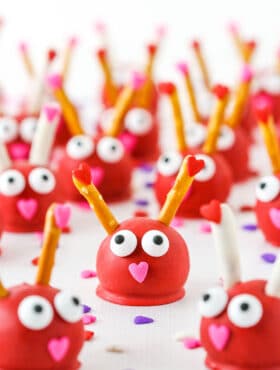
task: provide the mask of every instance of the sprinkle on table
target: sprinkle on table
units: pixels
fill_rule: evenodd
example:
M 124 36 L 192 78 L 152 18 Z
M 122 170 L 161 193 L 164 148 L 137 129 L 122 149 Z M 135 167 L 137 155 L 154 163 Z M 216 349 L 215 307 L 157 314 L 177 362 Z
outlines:
M 88 314 L 84 315 L 82 320 L 84 325 L 88 325 L 92 324 L 96 322 L 96 317 L 92 315 Z
M 97 274 L 95 271 L 91 270 L 83 270 L 81 273 L 81 278 L 86 279 L 94 278 L 98 275 Z
M 115 345 L 111 346 L 110 346 L 106 348 L 107 353 L 108 352 L 115 353 L 123 353 L 124 351 L 123 349 L 117 346 L 113 346 Z
M 31 260 L 32 265 L 37 266 L 38 265 L 39 257 L 36 257 Z
M 134 322 L 136 325 L 140 325 L 149 324 L 154 322 L 154 319 L 145 316 L 139 315 L 134 318 Z
M 138 206 L 140 206 L 144 207 L 149 205 L 149 201 L 146 199 L 137 199 L 133 202 Z
M 253 232 L 251 231 L 256 231 L 258 228 L 259 227 L 255 224 L 247 223 L 249 224 L 246 224 L 242 225 L 242 229 L 246 231 Z
M 150 189 L 152 189 L 154 186 L 154 182 L 146 182 L 145 184 L 145 188 Z
M 261 255 L 261 257 L 263 260 L 264 261 L 267 263 L 273 264 L 274 263 L 276 259 L 276 255 L 273 253 L 265 253 Z
M 206 233 L 204 234 L 211 233 L 211 224 L 208 222 L 201 222 L 199 226 L 199 229 L 201 233 Z
M 180 217 L 174 217 L 174 218 L 171 223 L 171 226 L 176 227 L 183 227 L 184 223 L 184 219 Z
M 190 350 L 199 348 L 201 347 L 201 343 L 199 339 L 193 338 L 186 338 L 183 340 L 183 344 L 186 349 L 190 349 Z
M 83 305 L 83 313 L 85 314 L 91 312 L 91 307 L 87 305 L 83 304 L 82 307 Z
M 95 333 L 92 331 L 86 330 L 85 329 L 84 334 L 85 341 L 89 341 L 93 338 Z

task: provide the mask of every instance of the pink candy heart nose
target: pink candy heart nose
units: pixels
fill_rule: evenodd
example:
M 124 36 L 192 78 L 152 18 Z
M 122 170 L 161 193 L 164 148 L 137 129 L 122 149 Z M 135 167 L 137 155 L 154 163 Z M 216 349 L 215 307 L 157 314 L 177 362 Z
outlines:
M 55 208 L 54 211 L 54 213 L 56 224 L 59 228 L 63 229 L 68 226 L 71 214 L 71 208 L 67 205 L 58 204 Z
M 227 326 L 223 325 L 219 325 L 213 324 L 209 326 L 208 330 L 208 334 L 210 338 L 212 343 L 216 350 L 221 351 L 225 348 L 230 338 L 230 330 Z
M 103 168 L 99 167 L 92 167 L 91 170 L 91 175 L 93 184 L 98 187 L 102 182 L 104 177 L 104 172 Z
M 59 362 L 63 360 L 68 352 L 70 345 L 70 341 L 68 337 L 61 337 L 63 338 L 55 339 L 56 338 L 49 340 L 48 345 L 48 351 L 51 357 L 55 362 Z
M 135 135 L 128 133 L 122 133 L 119 137 L 120 140 L 128 153 L 130 153 L 133 151 L 137 144 L 137 138 Z
M 147 262 L 140 262 L 139 264 L 133 263 L 130 264 L 128 268 L 130 273 L 135 280 L 139 283 L 143 283 L 144 282 L 146 278 L 148 273 L 149 265 Z
M 279 229 L 280 229 L 280 209 L 275 208 L 271 208 L 269 211 L 269 214 L 271 221 L 276 228 Z
M 13 143 L 9 148 L 10 153 L 11 157 L 13 160 L 26 159 L 28 158 L 29 151 L 30 147 L 28 144 L 22 143 Z
M 17 205 L 18 210 L 23 218 L 27 220 L 31 220 L 35 215 L 38 208 L 38 204 L 37 200 L 32 198 L 33 199 L 22 199 L 18 200 Z

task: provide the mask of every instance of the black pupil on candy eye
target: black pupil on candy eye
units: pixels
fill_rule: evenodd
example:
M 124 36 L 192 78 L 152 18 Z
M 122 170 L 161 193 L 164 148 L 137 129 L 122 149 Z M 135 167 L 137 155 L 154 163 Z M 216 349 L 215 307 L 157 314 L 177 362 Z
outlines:
M 163 161 L 166 163 L 170 162 L 170 158 L 169 157 L 165 157 L 164 156 Z
M 153 238 L 153 240 L 154 244 L 159 245 L 161 245 L 163 242 L 163 238 L 159 235 L 155 235 Z
M 13 177 L 9 177 L 8 180 L 9 183 L 11 184 L 15 182 L 15 179 Z
M 116 244 L 122 244 L 123 243 L 125 239 L 123 235 L 119 234 L 121 235 L 117 235 L 116 234 L 115 239 Z
M 72 300 L 72 301 L 75 306 L 79 306 L 80 304 L 80 302 L 78 298 L 77 297 L 73 297 Z
M 248 311 L 250 306 L 248 305 L 250 304 L 243 302 L 245 303 L 241 303 L 240 308 L 242 311 Z
M 112 151 L 116 151 L 117 148 L 116 145 L 112 145 L 111 148 Z
M 42 305 L 38 304 L 34 306 L 34 312 L 36 313 L 40 313 L 44 310 L 43 309 Z
M 78 147 L 82 147 L 83 145 L 84 144 L 80 141 L 77 141 L 76 143 Z
M 43 176 L 42 174 L 42 180 L 44 181 L 48 181 L 49 179 L 48 175 L 44 174 Z
M 266 183 L 262 182 L 261 184 L 260 182 L 260 188 L 263 189 L 266 187 Z
M 209 296 L 211 295 L 207 293 L 205 294 L 204 294 L 202 298 L 204 302 L 205 302 L 209 301 L 211 296 Z

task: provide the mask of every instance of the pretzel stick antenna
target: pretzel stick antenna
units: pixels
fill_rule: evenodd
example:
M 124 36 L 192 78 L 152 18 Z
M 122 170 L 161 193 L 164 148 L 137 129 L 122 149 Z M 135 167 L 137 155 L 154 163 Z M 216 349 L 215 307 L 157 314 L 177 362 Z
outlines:
M 159 84 L 159 91 L 162 93 L 167 95 L 171 104 L 173 115 L 175 126 L 177 146 L 178 151 L 182 152 L 183 151 L 187 149 L 187 142 L 186 135 L 184 127 L 184 120 L 181 108 L 178 94 L 176 86 L 171 82 L 164 82 Z
M 124 117 L 127 112 L 132 101 L 135 95 L 137 90 L 141 88 L 145 82 L 145 76 L 137 72 L 132 74 L 131 80 L 125 88 L 123 89 L 118 98 L 114 110 L 114 114 L 111 125 L 107 133 L 108 136 L 116 137 L 122 132 L 123 128 Z
M 223 123 L 225 110 L 227 105 L 229 93 L 229 89 L 225 86 L 221 85 L 217 85 L 213 88 L 213 92 L 215 95 L 217 100 L 214 109 L 214 111 L 209 120 L 207 137 L 203 147 L 203 151 L 208 154 L 214 153 L 216 150 L 217 142 L 221 127 Z
M 243 59 L 246 64 L 249 64 L 253 56 L 257 45 L 255 40 L 251 40 L 249 41 L 244 43 L 244 46 Z
M 72 61 L 75 50 L 78 43 L 78 39 L 75 37 L 71 37 L 67 42 L 63 57 L 62 70 L 62 77 L 64 82 L 66 81 L 69 75 L 69 71 L 71 66 Z
M 201 116 L 199 110 L 195 92 L 192 80 L 189 72 L 189 68 L 187 64 L 188 63 L 181 62 L 176 65 L 177 69 L 182 75 L 183 76 L 186 89 L 189 98 L 191 110 L 192 110 L 193 119 L 196 123 L 201 121 Z
M 269 101 L 265 99 L 263 99 L 255 103 L 255 111 L 261 132 L 270 160 L 273 170 L 274 174 L 280 174 L 280 150 L 274 121 L 271 108 L 271 105 Z
M 46 214 L 43 237 L 43 244 L 41 253 L 38 264 L 38 269 L 36 278 L 35 283 L 41 285 L 49 285 L 50 280 L 55 261 L 55 258 L 57 247 L 61 233 L 61 229 L 56 225 L 54 213 L 56 205 L 55 203 L 49 207 Z
M 0 283 L 0 299 L 9 296 L 9 292 L 5 287 L 2 282 L 1 280 Z
M 234 22 L 232 22 L 228 25 L 228 29 L 233 41 L 238 52 L 242 59 L 244 60 L 244 42 L 241 36 L 238 24 Z
M 228 125 L 233 128 L 234 128 L 239 125 L 242 119 L 242 116 L 249 96 L 251 84 L 253 78 L 253 74 L 251 69 L 250 66 L 246 65 L 243 68 L 240 82 L 235 93 L 234 99 L 234 103 L 232 111 L 230 116 L 227 121 Z
M 54 74 L 47 77 L 47 84 L 51 89 L 54 96 L 61 106 L 62 114 L 65 119 L 68 129 L 72 136 L 84 134 L 84 131 L 81 124 L 77 110 L 74 105 L 70 100 L 65 91 L 63 87 L 63 80 L 61 74 Z
M 117 228 L 120 225 L 105 202 L 102 196 L 97 189 L 91 182 L 91 172 L 90 168 L 87 164 L 83 163 L 78 169 L 73 171 L 72 178 L 75 186 L 80 193 L 87 201 L 92 209 L 95 213 L 100 222 L 108 234 L 114 233 Z
M 194 40 L 192 43 L 192 47 L 200 69 L 205 87 L 209 90 L 211 89 L 211 85 L 210 78 L 205 56 L 203 53 L 200 42 L 198 40 Z
M 2 171 L 6 169 L 11 167 L 12 166 L 12 162 L 10 157 L 6 146 L 5 143 L 4 143 L 0 141 L 0 171 Z
M 57 126 L 60 118 L 61 112 L 59 105 L 56 103 L 47 103 L 42 109 L 35 134 L 33 139 L 29 158 L 29 162 L 34 165 L 45 165 L 48 163 L 50 154 L 54 141 L 56 133 Z
M 22 58 L 23 63 L 28 76 L 32 78 L 35 77 L 35 71 L 33 63 L 30 56 L 28 44 L 24 42 L 21 42 L 19 45 L 19 51 Z
M 186 156 L 183 161 L 180 169 L 173 186 L 167 195 L 166 200 L 161 210 L 159 215 L 158 220 L 166 225 L 170 225 L 170 224 L 176 213 L 183 199 L 187 192 L 190 188 L 194 179 L 195 174 L 199 172 L 204 166 L 204 160 L 196 160 L 194 156 Z M 192 160 L 200 163 L 200 167 L 197 172 L 196 169 L 193 173 L 191 164 Z

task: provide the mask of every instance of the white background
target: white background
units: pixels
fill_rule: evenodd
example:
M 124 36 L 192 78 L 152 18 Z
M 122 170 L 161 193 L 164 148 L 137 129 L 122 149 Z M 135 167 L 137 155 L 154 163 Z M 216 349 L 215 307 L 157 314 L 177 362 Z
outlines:
M 216 78 L 231 82 L 238 67 L 237 58 L 225 30 L 226 23 L 232 19 L 239 20 L 245 35 L 249 38 L 256 35 L 262 42 L 257 61 L 260 66 L 266 63 L 273 64 L 275 52 L 280 41 L 280 4 L 279 0 L 255 1 L 196 0 L 191 2 L 182 0 L 164 1 L 147 0 L 135 1 L 130 0 L 108 1 L 25 0 L 1 0 L 1 13 L 7 21 L 0 43 L 0 78 L 10 93 L 23 91 L 25 84 L 25 75 L 17 51 L 17 45 L 20 40 L 28 40 L 36 65 L 40 65 L 42 53 L 47 46 L 63 47 L 64 42 L 69 35 L 78 35 L 81 43 L 74 61 L 69 87 L 76 98 L 93 94 L 99 75 L 92 55 L 96 42 L 93 26 L 94 21 L 101 20 L 108 22 L 116 60 L 138 62 L 143 56 L 143 45 L 153 33 L 154 25 L 168 23 L 169 33 L 158 69 L 158 75 L 162 78 L 173 76 L 174 62 L 181 58 L 191 59 L 187 44 L 193 36 L 201 36 L 205 42 L 205 48 Z M 75 209 L 72 224 L 74 233 L 62 237 L 53 276 L 53 284 L 63 288 L 73 288 L 82 296 L 83 302 L 92 306 L 97 317 L 97 323 L 88 328 L 95 331 L 97 337 L 90 343 L 86 343 L 81 358 L 84 370 L 183 370 L 188 369 L 203 370 L 204 350 L 188 351 L 172 337 L 176 332 L 182 331 L 191 336 L 198 336 L 199 320 L 196 303 L 203 290 L 216 283 L 219 277 L 211 236 L 199 233 L 200 222 L 188 222 L 179 230 L 185 237 L 191 254 L 192 270 L 186 286 L 187 297 L 176 304 L 152 308 L 131 308 L 115 306 L 96 298 L 94 292 L 96 280 L 81 280 L 80 273 L 83 269 L 94 268 L 94 260 L 99 243 L 105 235 L 92 213 Z M 32 282 L 35 274 L 35 268 L 30 264 L 31 259 L 39 254 L 39 243 L 35 236 L 5 235 L 2 241 L 4 253 L 0 260 L 0 272 L 7 286 L 25 281 Z M 259 231 L 250 233 L 241 229 L 242 223 L 255 222 L 254 215 L 238 215 L 237 222 L 244 274 L 245 278 L 268 277 L 272 267 L 260 259 L 260 253 L 277 250 L 265 244 Z M 255 183 L 253 181 L 244 186 L 235 187 L 230 201 L 236 210 L 239 204 L 252 203 Z M 130 217 L 136 208 L 133 203 L 113 207 L 114 212 L 120 220 Z M 133 324 L 133 317 L 140 314 L 155 318 L 155 324 L 139 327 Z M 143 193 L 143 173 L 135 182 L 135 196 L 152 198 L 152 193 Z M 260 165 L 263 169 L 268 168 L 264 151 L 258 150 L 253 157 L 258 156 Z M 106 348 L 114 345 L 125 351 L 121 354 L 107 353 Z M 158 207 L 153 203 L 149 210 L 156 217 Z

